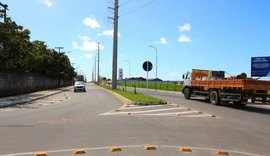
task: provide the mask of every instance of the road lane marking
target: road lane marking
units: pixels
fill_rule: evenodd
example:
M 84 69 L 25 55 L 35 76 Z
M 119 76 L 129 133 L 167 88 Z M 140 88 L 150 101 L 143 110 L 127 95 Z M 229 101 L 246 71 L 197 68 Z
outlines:
M 171 108 L 159 109 L 150 110 L 140 111 L 132 111 L 129 113 L 136 114 L 145 113 L 156 112 L 165 111 L 172 110 L 187 109 L 184 107 L 179 107 L 175 108 Z M 109 112 L 101 114 L 99 115 L 112 115 L 125 114 L 129 112 L 118 112 L 112 111 L 114 112 Z
M 153 105 L 149 106 L 130 106 L 128 107 L 124 106 L 119 109 L 127 110 L 132 109 L 137 109 L 150 108 L 160 107 L 164 107 L 166 105 L 157 105 L 151 106 Z
M 160 116 L 171 115 L 175 115 L 179 114 L 182 115 L 195 113 L 198 111 L 187 111 L 183 112 L 179 112 L 165 113 L 159 113 L 151 114 L 153 113 L 149 114 L 139 114 L 141 115 L 151 116 L 150 115 L 156 116 Z
M 198 117 L 205 118 L 203 117 L 214 118 L 221 118 L 214 115 L 208 113 L 195 110 L 182 106 L 178 104 L 169 104 L 167 105 L 159 105 L 141 106 L 131 105 L 127 107 L 128 106 L 121 106 L 120 108 L 107 112 L 99 114 L 100 115 L 129 115 L 148 116 L 169 116 L 188 117 Z
M 214 154 L 212 155 L 216 155 L 216 151 L 220 151 L 222 149 L 207 148 L 198 147 L 184 146 L 180 146 L 162 145 L 151 145 L 160 149 L 161 148 L 172 148 L 176 150 L 173 151 L 179 151 L 177 149 L 185 147 L 189 147 L 190 148 L 194 151 L 194 150 L 201 151 L 208 151 L 212 153 Z M 258 154 L 253 153 L 237 151 L 233 150 L 224 150 L 223 148 L 223 150 L 228 152 L 232 154 L 238 154 L 246 156 L 263 156 Z M 72 149 L 66 149 L 54 150 L 46 151 L 46 153 L 50 154 L 55 153 L 68 152 L 72 152 L 78 149 L 79 148 L 74 148 Z M 85 148 L 81 148 L 79 149 L 83 149 L 86 151 L 103 150 L 107 150 L 111 148 L 113 146 L 106 146 L 102 147 Z M 20 156 L 29 155 L 33 155 L 37 152 L 26 152 L 25 153 L 21 153 L 5 154 L 0 156 Z M 135 148 L 141 148 L 141 150 L 144 150 L 144 147 L 147 145 L 127 145 L 125 146 L 117 146 L 124 149 Z

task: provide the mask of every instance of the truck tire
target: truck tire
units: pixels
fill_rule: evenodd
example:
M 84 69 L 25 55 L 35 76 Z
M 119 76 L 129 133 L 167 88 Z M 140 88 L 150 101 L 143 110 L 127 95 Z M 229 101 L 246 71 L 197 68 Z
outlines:
M 190 89 L 186 87 L 184 90 L 184 95 L 185 99 L 190 99 L 191 95 L 190 93 Z
M 217 91 L 212 91 L 210 95 L 210 103 L 214 105 L 219 105 L 220 103 L 220 99 Z

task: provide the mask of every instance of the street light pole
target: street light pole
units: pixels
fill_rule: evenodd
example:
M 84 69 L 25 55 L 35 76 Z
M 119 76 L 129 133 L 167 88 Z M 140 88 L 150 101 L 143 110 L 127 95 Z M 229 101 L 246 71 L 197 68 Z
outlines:
M 97 82 L 99 85 L 100 79 L 100 72 L 99 74 L 100 68 L 100 44 L 98 41 L 98 64 L 97 75 L 98 77 Z
M 124 61 L 129 63 L 129 78 L 131 78 L 131 62 L 127 60 Z
M 155 46 L 151 45 L 147 46 L 150 47 L 151 47 L 155 49 L 156 55 L 156 78 L 155 85 L 156 83 L 155 89 L 157 86 L 157 75 L 158 65 L 157 58 L 158 60 L 158 55 L 157 48 Z

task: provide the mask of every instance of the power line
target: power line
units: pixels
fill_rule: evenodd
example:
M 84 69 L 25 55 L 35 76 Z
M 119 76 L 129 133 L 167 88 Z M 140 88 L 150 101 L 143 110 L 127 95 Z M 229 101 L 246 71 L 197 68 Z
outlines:
M 119 7 L 121 7 L 127 4 L 131 1 L 133 0 L 127 0 L 127 1 L 122 3 L 122 4 L 119 5 Z
M 122 17 L 126 16 L 141 9 L 149 5 L 155 1 L 157 0 L 152 0 L 148 2 L 130 11 L 124 14 L 120 15 Z

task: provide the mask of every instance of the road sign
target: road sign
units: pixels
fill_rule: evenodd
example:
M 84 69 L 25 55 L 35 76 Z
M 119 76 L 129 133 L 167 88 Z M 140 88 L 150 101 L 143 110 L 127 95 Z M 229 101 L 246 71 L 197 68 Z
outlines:
M 270 57 L 252 57 L 251 60 L 251 76 L 260 77 L 270 77 Z
M 143 64 L 143 69 L 146 71 L 151 71 L 153 67 L 152 63 L 149 61 L 145 61 Z

